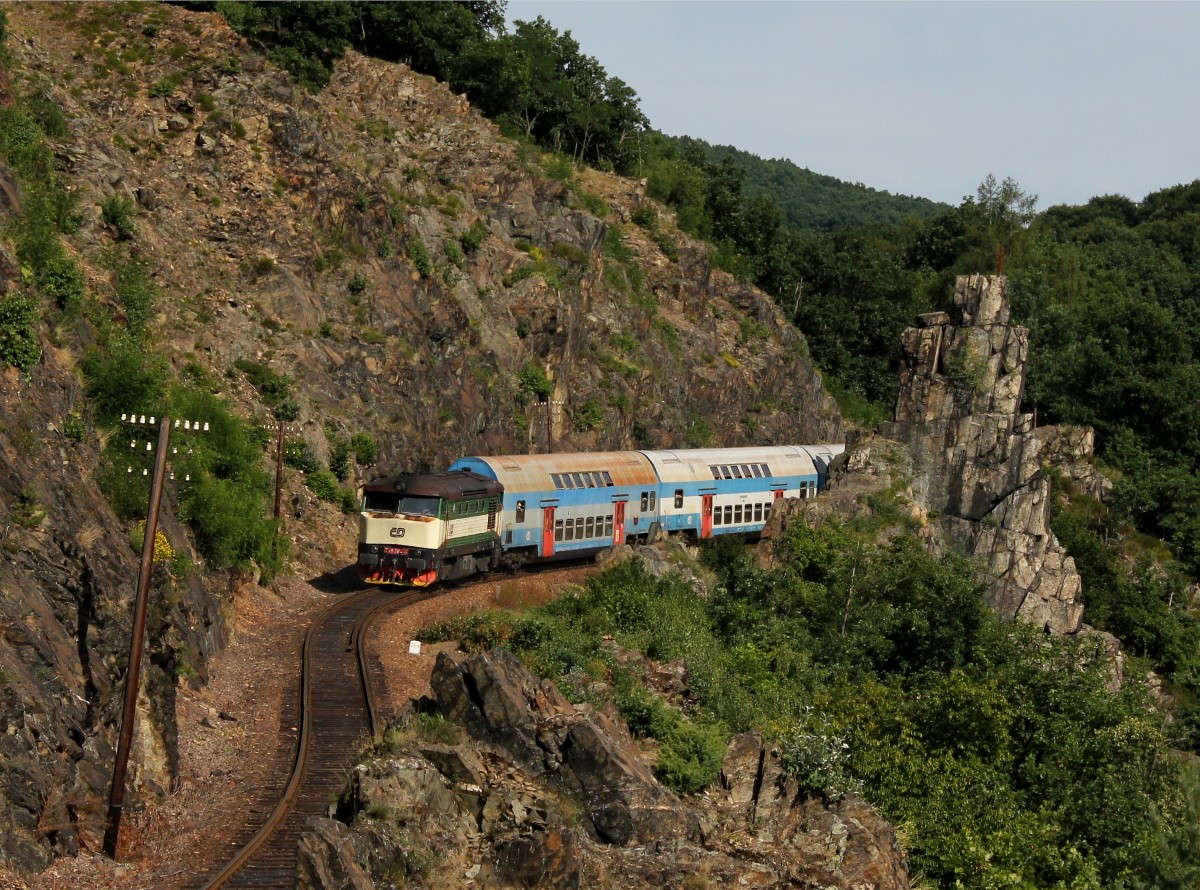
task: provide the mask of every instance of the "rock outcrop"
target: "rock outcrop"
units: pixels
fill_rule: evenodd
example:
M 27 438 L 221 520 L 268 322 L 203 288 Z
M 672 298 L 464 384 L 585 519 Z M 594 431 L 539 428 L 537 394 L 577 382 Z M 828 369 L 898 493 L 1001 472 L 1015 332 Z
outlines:
M 907 871 L 892 827 L 853 795 L 830 805 L 800 793 L 797 783 L 781 774 L 778 751 L 756 735 L 737 736 L 727 749 L 721 786 L 700 798 L 683 800 L 659 785 L 623 723 L 612 714 L 570 704 L 551 682 L 536 679 L 508 652 L 498 649 L 470 658 L 439 655 L 434 677 L 438 710 L 467 736 L 447 741 L 445 724 L 422 737 L 422 718 L 413 712 L 394 729 L 392 749 L 356 767 L 338 814 L 351 824 L 352 841 L 340 827 L 313 823 L 303 842 L 305 887 L 322 890 L 358 886 L 340 878 L 362 867 L 376 877 L 404 875 L 410 886 L 613 888 L 660 886 L 903 890 L 908 887 Z M 315 874 L 330 875 L 329 884 L 311 881 Z
M 987 563 L 988 604 L 1004 619 L 1022 618 L 1059 633 L 1074 633 L 1082 627 L 1081 581 L 1073 563 L 1049 528 L 1050 484 L 1041 467 L 1045 460 L 1066 454 L 1080 479 L 1095 490 L 1102 483 L 1083 469 L 1091 447 L 1091 434 L 1050 428 L 1035 430 L 1033 415 L 1020 412 L 1028 357 L 1028 329 L 1011 324 L 1006 280 L 998 276 L 959 276 L 954 297 L 955 319 L 944 313 L 929 313 L 904 334 L 905 363 L 894 421 L 881 425 L 881 435 L 904 444 L 912 456 L 912 494 L 952 546 Z

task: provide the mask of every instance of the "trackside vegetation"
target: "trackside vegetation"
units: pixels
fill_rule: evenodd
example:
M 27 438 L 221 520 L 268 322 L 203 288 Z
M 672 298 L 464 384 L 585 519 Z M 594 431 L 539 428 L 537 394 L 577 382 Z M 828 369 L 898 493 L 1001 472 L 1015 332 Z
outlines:
M 102 200 L 102 219 L 111 226 L 114 243 L 91 261 L 107 272 L 111 285 L 93 292 L 86 287 L 81 254 L 69 239 L 79 228 L 78 198 L 64 187 L 46 138 L 66 135 L 62 110 L 37 83 L 0 111 L 0 155 L 19 181 L 23 199 L 8 228 L 21 266 L 21 292 L 0 298 L 0 362 L 32 373 L 41 355 L 39 329 L 48 323 L 82 353 L 81 367 L 91 423 L 102 431 L 103 452 L 94 477 L 116 513 L 128 522 L 144 518 L 149 499 L 151 455 L 130 447 L 129 429 L 120 424 L 121 413 L 134 411 L 156 416 L 165 414 L 208 422 L 210 432 L 203 435 L 174 434 L 173 445 L 182 446 L 172 460 L 182 517 L 191 525 L 198 550 L 214 568 L 245 568 L 256 564 L 266 580 L 279 571 L 287 551 L 267 512 L 272 480 L 264 468 L 265 433 L 232 414 L 224 400 L 199 387 L 174 378 L 165 359 L 151 348 L 149 324 L 160 296 L 151 265 L 128 249 L 137 236 L 132 201 L 115 193 Z M 84 440 L 87 429 L 77 415 L 72 428 L 75 439 Z
M 506 644 L 534 670 L 553 677 L 574 701 L 611 699 L 636 734 L 657 739 L 659 778 L 680 792 L 695 793 L 715 780 L 729 734 L 758 728 L 782 745 L 785 767 L 809 792 L 831 798 L 858 791 L 904 829 L 912 870 L 944 888 L 1073 888 L 1190 886 L 1165 876 L 1200 875 L 1200 855 L 1189 840 L 1198 795 L 1197 774 L 1172 754 L 1162 720 L 1136 675 L 1114 692 L 1110 665 L 1098 642 L 1049 636 L 1022 623 L 1002 624 L 984 606 L 970 566 L 957 557 L 934 558 L 906 533 L 882 543 L 870 532 L 832 521 L 817 529 L 794 524 L 778 544 L 779 567 L 766 572 L 736 543 L 725 541 L 707 548 L 701 557 L 717 580 L 706 598 L 677 576 L 651 577 L 636 559 L 609 568 L 574 592 L 536 610 L 473 615 L 424 630 L 425 638 L 459 638 L 470 649 Z M 606 638 L 660 661 L 684 660 L 689 702 L 671 702 L 646 689 L 634 668 L 622 667 Z

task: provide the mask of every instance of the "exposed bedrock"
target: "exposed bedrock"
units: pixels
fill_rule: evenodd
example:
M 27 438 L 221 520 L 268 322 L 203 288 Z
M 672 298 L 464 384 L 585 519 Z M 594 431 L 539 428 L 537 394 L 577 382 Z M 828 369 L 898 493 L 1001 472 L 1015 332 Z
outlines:
M 1033 415 L 1020 412 L 1028 361 L 1028 329 L 1011 324 L 1006 280 L 1001 276 L 959 276 L 954 297 L 955 315 L 930 312 L 903 335 L 905 358 L 894 421 L 882 425 L 879 433 L 906 446 L 912 459 L 912 491 L 915 501 L 937 522 L 944 540 L 986 565 L 987 601 L 1004 620 L 1020 617 L 1060 633 L 1076 633 L 1082 626 L 1081 582 L 1072 558 L 1067 555 L 1049 527 L 1050 486 L 1042 465 L 1052 461 L 1087 491 L 1101 495 L 1105 485 L 1087 462 L 1093 447 L 1092 431 L 1047 427 L 1035 429 Z

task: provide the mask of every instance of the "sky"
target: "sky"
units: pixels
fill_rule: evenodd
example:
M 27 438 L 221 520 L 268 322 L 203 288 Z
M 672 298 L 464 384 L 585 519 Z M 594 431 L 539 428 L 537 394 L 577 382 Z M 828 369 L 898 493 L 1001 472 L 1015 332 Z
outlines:
M 699 138 L 879 189 L 958 205 L 987 175 L 1014 178 L 1025 191 L 1039 196 L 1038 210 L 1057 204 L 1081 204 L 1098 195 L 1122 194 L 1138 202 L 1153 191 L 1200 178 L 1200 2 L 756 2 L 752 0 L 508 0 L 508 22 L 543 17 L 635 90 L 654 129 Z

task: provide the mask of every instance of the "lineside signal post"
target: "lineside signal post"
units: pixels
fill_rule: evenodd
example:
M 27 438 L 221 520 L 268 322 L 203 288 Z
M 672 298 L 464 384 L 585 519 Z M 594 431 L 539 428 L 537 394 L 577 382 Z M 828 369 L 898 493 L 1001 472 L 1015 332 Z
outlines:
M 157 446 L 146 441 L 144 450 L 156 452 L 142 554 L 137 583 L 130 649 L 124 695 L 124 703 L 109 801 L 103 851 L 106 856 L 116 859 L 129 754 L 131 746 L 144 641 L 149 588 L 162 492 L 167 462 L 169 441 L 172 428 L 170 419 L 164 416 L 158 423 Z M 209 432 L 209 424 L 175 419 L 174 428 L 193 432 Z M 136 415 L 122 415 L 122 421 L 137 426 L 155 426 L 155 416 Z M 131 442 L 131 452 L 139 451 L 136 436 Z M 126 472 L 133 474 L 132 463 Z M 147 475 L 147 469 L 142 469 L 142 475 Z M 190 473 L 184 479 L 190 481 Z

